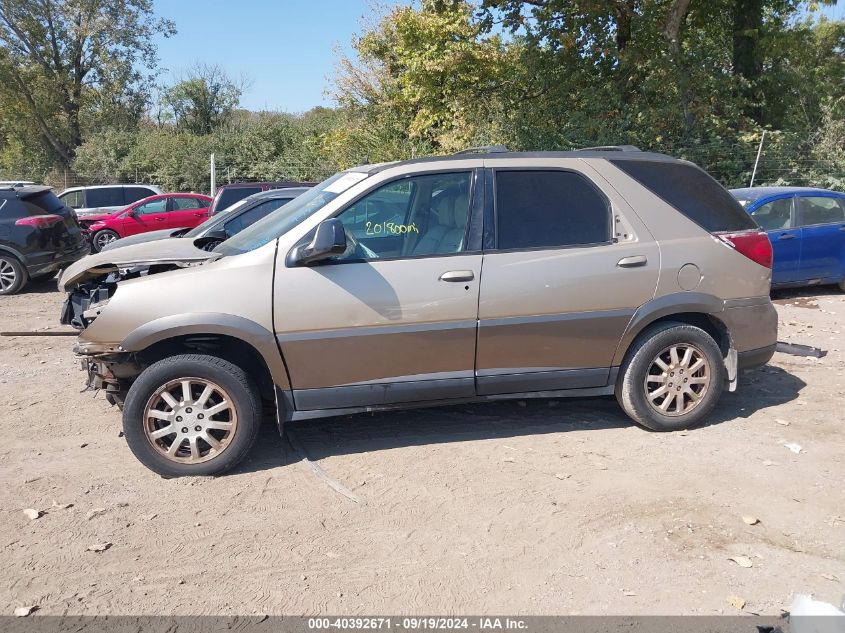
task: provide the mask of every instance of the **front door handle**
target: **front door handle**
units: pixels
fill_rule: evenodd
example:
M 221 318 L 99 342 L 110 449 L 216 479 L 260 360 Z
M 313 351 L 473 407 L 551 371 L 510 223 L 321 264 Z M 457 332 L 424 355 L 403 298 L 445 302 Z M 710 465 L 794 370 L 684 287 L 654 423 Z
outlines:
M 470 270 L 459 270 L 455 271 L 444 272 L 439 278 L 439 280 L 447 282 L 466 282 L 474 279 L 474 273 Z
M 778 238 L 778 240 L 787 240 L 794 239 L 797 237 L 793 234 L 781 234 Z
M 647 257 L 642 255 L 638 256 L 631 256 L 623 258 L 618 261 L 617 266 L 623 268 L 629 268 L 645 266 L 647 263 Z

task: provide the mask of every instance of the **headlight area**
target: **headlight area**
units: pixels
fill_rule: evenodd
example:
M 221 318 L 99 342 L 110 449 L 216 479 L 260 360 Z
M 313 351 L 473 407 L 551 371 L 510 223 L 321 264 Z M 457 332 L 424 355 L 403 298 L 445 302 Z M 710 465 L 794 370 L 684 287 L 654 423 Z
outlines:
M 62 309 L 60 320 L 62 324 L 70 325 L 76 329 L 83 330 L 93 322 L 107 305 L 117 288 L 117 275 L 108 275 L 105 279 L 81 284 L 69 292 Z
M 91 354 L 91 348 L 85 349 L 78 345 L 74 351 L 81 362 L 83 370 L 87 372 L 87 390 L 104 390 L 108 402 L 122 409 L 125 397 L 131 384 L 143 368 L 138 362 L 134 354 L 124 352 Z

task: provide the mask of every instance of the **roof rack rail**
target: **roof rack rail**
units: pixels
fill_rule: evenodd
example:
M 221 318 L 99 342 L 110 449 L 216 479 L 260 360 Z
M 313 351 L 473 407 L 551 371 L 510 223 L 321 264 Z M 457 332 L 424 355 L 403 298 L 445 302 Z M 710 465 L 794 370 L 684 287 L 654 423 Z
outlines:
M 641 152 L 640 148 L 633 145 L 606 145 L 602 146 L 588 147 L 575 149 L 574 151 L 609 151 L 632 152 Z
M 486 146 L 482 146 L 469 148 L 454 153 L 454 155 L 476 154 L 487 153 L 501 153 L 510 151 L 503 145 L 490 145 Z

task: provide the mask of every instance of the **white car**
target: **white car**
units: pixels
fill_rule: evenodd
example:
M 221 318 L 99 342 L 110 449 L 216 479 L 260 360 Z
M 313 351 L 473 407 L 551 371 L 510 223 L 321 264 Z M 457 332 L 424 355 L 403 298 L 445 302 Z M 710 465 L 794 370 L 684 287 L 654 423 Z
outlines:
M 58 197 L 65 204 L 73 209 L 79 217 L 118 211 L 135 202 L 147 197 L 164 193 L 161 189 L 154 185 L 128 184 L 117 184 L 67 188 Z

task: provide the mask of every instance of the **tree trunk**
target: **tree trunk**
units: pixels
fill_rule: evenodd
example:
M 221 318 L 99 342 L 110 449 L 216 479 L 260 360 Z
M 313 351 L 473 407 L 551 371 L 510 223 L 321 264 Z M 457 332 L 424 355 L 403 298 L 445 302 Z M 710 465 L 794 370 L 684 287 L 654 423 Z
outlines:
M 675 65 L 680 99 L 680 103 L 683 114 L 685 136 L 689 136 L 695 126 L 695 117 L 690 106 L 692 95 L 682 53 L 681 34 L 684 22 L 689 12 L 691 0 L 674 0 L 669 9 L 664 29 L 664 34 L 673 63 Z
M 762 74 L 762 65 L 759 49 L 759 41 L 763 20 L 763 0 L 735 0 L 733 12 L 733 72 L 735 76 L 743 78 L 747 83 L 744 87 L 743 94 L 746 100 L 746 104 L 744 108 L 745 114 L 760 123 L 762 116 L 762 111 L 759 106 L 754 105 L 754 85 L 756 81 Z

